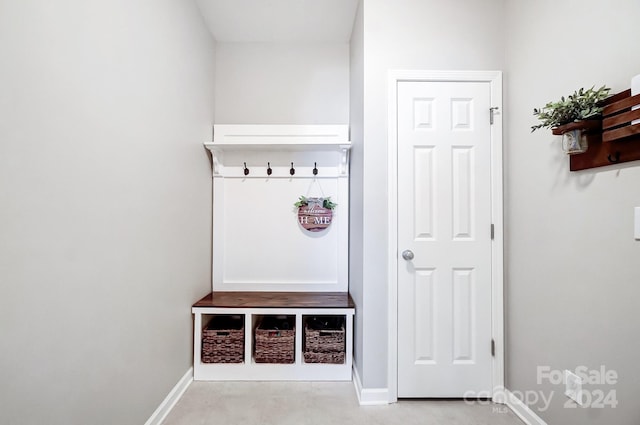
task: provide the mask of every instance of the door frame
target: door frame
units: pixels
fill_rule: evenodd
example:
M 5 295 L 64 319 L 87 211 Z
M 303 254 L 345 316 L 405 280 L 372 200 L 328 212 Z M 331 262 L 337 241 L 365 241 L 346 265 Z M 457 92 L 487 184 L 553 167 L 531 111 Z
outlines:
M 495 354 L 492 358 L 492 401 L 496 403 L 505 403 L 504 378 L 504 294 L 503 271 L 503 145 L 502 122 L 502 71 L 440 71 L 418 70 L 390 70 L 388 74 L 388 192 L 389 196 L 388 225 L 388 389 L 390 403 L 397 402 L 398 358 L 398 234 L 398 179 L 397 94 L 398 82 L 490 82 L 491 106 L 498 108 L 493 115 L 494 119 L 491 129 L 491 215 L 494 226 L 494 236 L 491 246 L 491 317 L 491 332 L 495 345 Z M 489 120 L 490 111 L 486 111 Z

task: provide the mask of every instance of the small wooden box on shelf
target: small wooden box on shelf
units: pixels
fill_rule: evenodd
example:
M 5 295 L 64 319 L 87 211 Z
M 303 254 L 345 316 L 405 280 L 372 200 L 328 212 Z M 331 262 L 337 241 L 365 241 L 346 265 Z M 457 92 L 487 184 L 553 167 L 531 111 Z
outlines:
M 585 153 L 570 156 L 570 170 L 575 171 L 640 160 L 640 123 L 633 124 L 634 120 L 640 119 L 640 109 L 632 109 L 635 105 L 640 105 L 640 95 L 631 96 L 631 90 L 626 90 L 611 97 L 604 101 L 603 121 L 586 132 L 589 146 Z M 571 130 L 564 125 L 554 130 L 554 134 L 562 134 L 561 131 Z M 576 125 L 578 123 L 571 123 L 566 126 Z
M 349 294 L 344 292 L 212 292 L 193 305 L 192 310 L 194 317 L 194 380 L 295 380 L 350 381 L 352 377 L 353 333 L 353 316 L 355 312 L 355 306 Z M 202 357 L 203 332 L 206 320 L 215 315 L 242 316 L 244 325 L 244 363 L 206 363 Z M 305 325 L 314 316 L 334 318 L 343 323 L 343 333 L 339 336 L 343 342 L 341 350 L 337 350 L 335 344 L 337 334 L 327 339 L 334 344 L 327 348 L 329 355 L 305 357 L 306 340 Z M 288 320 L 287 339 L 275 342 L 291 343 L 293 337 L 293 354 L 291 362 L 290 349 L 284 345 L 268 348 L 266 353 L 256 352 L 258 340 L 256 333 L 265 319 L 274 318 L 284 317 Z M 267 323 L 264 330 L 268 333 L 276 331 Z

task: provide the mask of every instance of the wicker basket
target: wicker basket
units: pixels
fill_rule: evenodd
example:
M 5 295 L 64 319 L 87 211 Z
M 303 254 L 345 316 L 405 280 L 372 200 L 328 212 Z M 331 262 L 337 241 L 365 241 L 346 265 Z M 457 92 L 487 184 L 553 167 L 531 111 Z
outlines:
M 314 363 L 337 364 L 344 364 L 345 360 L 345 353 L 343 350 L 342 352 L 322 353 L 304 352 L 304 359 L 305 363 Z
M 255 330 L 255 349 L 254 358 L 256 363 L 274 363 L 283 364 L 292 363 L 296 360 L 294 355 L 295 347 L 295 317 L 287 316 L 265 316 Z
M 304 357 L 305 363 L 326 363 L 339 364 L 344 363 L 345 357 L 345 337 L 344 318 L 341 316 L 318 316 L 309 318 L 305 323 Z
M 240 363 L 244 362 L 244 319 L 240 316 L 214 316 L 202 332 L 202 348 L 201 361 L 204 363 Z

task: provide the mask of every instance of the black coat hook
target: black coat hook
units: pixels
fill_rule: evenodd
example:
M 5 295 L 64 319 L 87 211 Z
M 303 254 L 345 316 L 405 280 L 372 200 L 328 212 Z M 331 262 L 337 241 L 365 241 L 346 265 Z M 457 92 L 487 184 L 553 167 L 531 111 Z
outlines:
M 290 175 L 292 175 L 292 177 L 295 173 L 295 169 L 292 161 L 291 164 Z
M 246 165 L 246 162 L 244 162 L 244 174 L 245 176 L 249 175 L 249 171 L 250 172 Z
M 316 162 L 314 162 L 313 175 L 317 175 L 318 174 L 318 170 L 317 167 Z
M 614 157 L 613 159 L 610 153 L 607 157 L 607 158 L 610 163 L 616 163 L 620 161 L 620 152 L 618 151 L 616 151 L 614 155 Z
M 268 175 L 270 176 L 272 174 L 272 170 L 270 166 L 270 164 L 268 161 L 267 174 Z

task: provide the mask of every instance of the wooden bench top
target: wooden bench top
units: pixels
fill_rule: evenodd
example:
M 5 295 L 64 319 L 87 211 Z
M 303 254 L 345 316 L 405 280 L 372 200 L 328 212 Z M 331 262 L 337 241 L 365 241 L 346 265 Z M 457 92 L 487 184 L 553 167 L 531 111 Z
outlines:
M 193 307 L 243 308 L 355 308 L 355 305 L 350 295 L 345 292 L 324 292 L 320 293 L 316 292 L 212 292 L 194 304 Z

